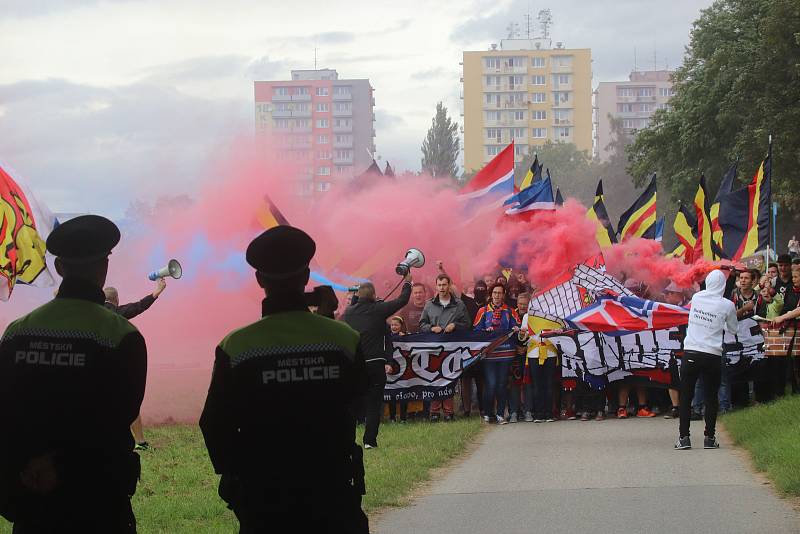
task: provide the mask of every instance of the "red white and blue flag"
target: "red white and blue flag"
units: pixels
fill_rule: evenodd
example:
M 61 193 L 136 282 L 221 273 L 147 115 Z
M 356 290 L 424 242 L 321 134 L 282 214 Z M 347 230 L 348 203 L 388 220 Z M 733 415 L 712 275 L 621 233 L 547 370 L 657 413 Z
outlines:
M 593 303 L 565 318 L 566 323 L 574 328 L 586 331 L 599 332 L 609 335 L 623 335 L 628 333 L 649 330 L 660 330 L 688 324 L 689 309 L 683 307 L 639 298 L 635 296 L 617 295 L 599 295 Z
M 459 198 L 465 202 L 469 211 L 480 210 L 490 207 L 500 207 L 506 199 L 514 194 L 514 145 L 513 141 L 496 156 L 471 179 L 459 192 Z

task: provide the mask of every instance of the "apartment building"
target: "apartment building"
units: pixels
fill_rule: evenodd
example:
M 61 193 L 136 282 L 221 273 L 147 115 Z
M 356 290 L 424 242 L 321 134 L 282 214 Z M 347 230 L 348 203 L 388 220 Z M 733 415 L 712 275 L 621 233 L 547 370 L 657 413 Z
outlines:
M 607 161 L 611 155 L 607 148 L 611 140 L 611 118 L 622 120 L 623 133 L 631 139 L 638 130 L 649 127 L 653 115 L 657 109 L 669 109 L 669 100 L 673 94 L 672 83 L 672 71 L 660 70 L 656 71 L 633 71 L 627 81 L 611 82 L 600 82 L 595 92 L 595 140 L 594 155 L 603 161 Z
M 373 89 L 368 79 L 340 79 L 336 70 L 331 69 L 291 70 L 291 80 L 255 81 L 255 115 L 256 133 L 268 140 L 274 157 L 295 161 L 302 169 L 297 186 L 300 195 L 311 195 L 327 192 L 338 183 L 347 181 L 361 173 L 370 165 L 375 151 L 374 104 Z
M 568 49 L 558 42 L 552 48 L 548 39 L 506 39 L 484 51 L 463 51 L 464 167 L 467 172 L 478 170 L 514 139 L 516 162 L 527 160 L 537 147 L 549 142 L 567 142 L 591 153 L 593 140 L 591 49 Z

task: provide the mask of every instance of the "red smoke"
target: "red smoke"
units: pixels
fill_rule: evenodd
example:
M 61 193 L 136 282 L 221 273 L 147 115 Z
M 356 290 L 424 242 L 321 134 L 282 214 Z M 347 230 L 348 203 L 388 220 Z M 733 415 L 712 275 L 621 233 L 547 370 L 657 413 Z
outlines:
M 381 297 L 399 280 L 393 269 L 410 247 L 420 248 L 428 259 L 424 268 L 413 272 L 414 277 L 432 286 L 436 260 L 443 260 L 445 269 L 461 287 L 507 260 L 513 249 L 513 263 L 527 265 L 530 279 L 541 288 L 562 272 L 598 252 L 594 224 L 585 218 L 586 208 L 571 198 L 560 210 L 539 212 L 529 221 L 505 219 L 498 224 L 496 211 L 466 220 L 456 189 L 446 181 L 423 176 L 372 179 L 373 184 L 355 188 L 342 186 L 312 201 L 298 196 L 298 165 L 264 159 L 262 149 L 255 149 L 248 143 L 237 143 L 236 148 L 209 166 L 209 173 L 198 182 L 206 184 L 190 194 L 193 204 L 172 207 L 164 201 L 152 216 L 142 217 L 123 227 L 123 239 L 111 257 L 108 285 L 117 286 L 122 303 L 140 299 L 154 289 L 146 274 L 162 265 L 152 263 L 174 257 L 181 261 L 186 275 L 180 280 L 168 280 L 168 289 L 149 311 L 132 320 L 147 339 L 149 355 L 148 387 L 142 414 L 148 423 L 171 420 L 196 421 L 204 401 L 217 344 L 229 331 L 259 319 L 262 294 L 249 267 L 243 264 L 243 252 L 250 240 L 263 230 L 255 218 L 267 193 L 290 223 L 307 231 L 318 242 L 314 269 L 345 285 L 356 283 L 342 274 L 373 280 Z M 679 261 L 664 259 L 659 242 L 634 240 L 604 251 L 609 270 L 662 287 L 671 279 L 688 287 L 690 278 L 709 266 L 690 268 Z M 29 311 L 34 305 L 15 290 L 11 308 L 5 307 L 5 320 Z M 49 299 L 53 289 L 39 289 L 35 301 Z

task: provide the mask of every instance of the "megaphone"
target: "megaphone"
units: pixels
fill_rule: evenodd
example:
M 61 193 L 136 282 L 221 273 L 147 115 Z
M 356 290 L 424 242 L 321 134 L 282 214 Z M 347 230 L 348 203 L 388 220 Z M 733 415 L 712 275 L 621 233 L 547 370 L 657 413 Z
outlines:
M 149 280 L 154 281 L 162 278 L 169 277 L 176 279 L 182 278 L 182 268 L 179 262 L 175 259 L 171 259 L 167 265 L 156 271 L 151 272 L 148 276 Z
M 411 268 L 421 268 L 425 263 L 424 255 L 419 249 L 411 248 L 406 253 L 405 259 L 398 264 L 396 268 L 396 273 L 401 276 L 407 276 Z

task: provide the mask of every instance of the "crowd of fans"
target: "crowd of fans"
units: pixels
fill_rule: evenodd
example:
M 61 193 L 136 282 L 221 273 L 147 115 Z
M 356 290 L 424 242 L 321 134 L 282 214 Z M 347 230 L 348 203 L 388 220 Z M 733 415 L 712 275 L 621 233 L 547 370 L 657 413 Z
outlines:
M 439 273 L 435 280 L 435 291 L 419 281 L 412 283 L 409 302 L 387 320 L 391 335 L 398 336 L 420 332 L 447 333 L 469 329 L 502 333 L 519 330 L 516 355 L 484 359 L 467 368 L 460 379 L 461 413 L 468 418 L 477 410 L 485 423 L 505 425 L 522 421 L 540 423 L 561 420 L 604 420 L 607 416 L 652 418 L 662 414 L 666 418 L 678 418 L 678 368 L 670 369 L 674 376 L 671 388 L 656 387 L 636 379 L 615 381 L 599 392 L 580 381 L 562 381 L 557 349 L 549 343 L 539 343 L 526 335 L 528 320 L 526 313 L 531 296 L 536 292 L 524 272 L 515 272 L 509 276 L 499 273 L 489 273 L 462 289 L 455 285 L 439 263 Z M 783 253 L 763 274 L 756 269 L 733 270 L 724 293 L 736 306 L 738 320 L 752 317 L 766 319 L 781 327 L 800 316 L 800 259 Z M 723 365 L 719 400 L 720 412 L 756 403 L 767 402 L 783 395 L 789 381 L 793 392 L 797 392 L 798 370 L 791 359 L 771 357 L 754 363 L 749 382 L 729 383 L 727 367 Z M 443 401 L 415 402 L 402 401 L 388 403 L 389 421 L 404 423 L 409 420 L 452 421 L 456 411 L 452 398 Z M 685 306 L 694 291 L 682 289 L 671 283 L 659 291 L 629 277 L 624 286 L 640 297 Z M 702 384 L 698 383 L 692 405 L 692 418 L 701 419 L 703 412 Z

